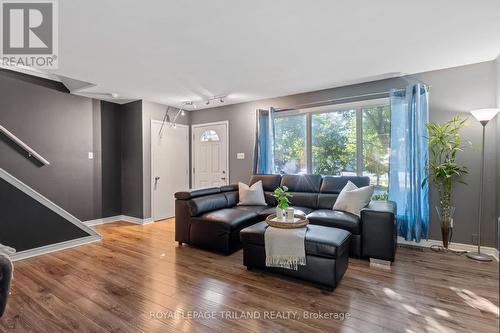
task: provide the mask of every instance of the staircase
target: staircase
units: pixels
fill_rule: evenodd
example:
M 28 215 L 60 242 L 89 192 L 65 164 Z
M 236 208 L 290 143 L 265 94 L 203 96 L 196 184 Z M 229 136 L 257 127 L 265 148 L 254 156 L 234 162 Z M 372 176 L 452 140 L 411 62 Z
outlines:
M 0 168 L 0 243 L 14 248 L 17 252 L 10 257 L 13 261 L 84 244 L 102 239 L 94 230 L 86 226 L 78 219 L 4 170 Z

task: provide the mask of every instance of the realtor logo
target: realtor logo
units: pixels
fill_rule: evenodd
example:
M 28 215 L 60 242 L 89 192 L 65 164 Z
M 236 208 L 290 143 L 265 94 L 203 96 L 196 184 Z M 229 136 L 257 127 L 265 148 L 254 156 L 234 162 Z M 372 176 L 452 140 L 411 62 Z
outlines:
M 0 0 L 0 16 L 2 20 L 1 29 L 1 64 L 5 66 L 24 66 L 40 68 L 48 68 L 53 69 L 57 68 L 58 34 L 57 0 L 35 0 L 29 1 Z

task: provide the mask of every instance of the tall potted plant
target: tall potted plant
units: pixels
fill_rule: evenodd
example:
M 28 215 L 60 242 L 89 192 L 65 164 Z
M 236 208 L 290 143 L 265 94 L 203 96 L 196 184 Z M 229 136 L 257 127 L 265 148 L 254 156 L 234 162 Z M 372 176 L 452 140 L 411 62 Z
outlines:
M 443 124 L 431 123 L 427 124 L 427 128 L 429 132 L 429 149 L 430 153 L 428 169 L 429 173 L 428 177 L 437 189 L 439 197 L 439 204 L 436 208 L 440 219 L 442 238 L 444 248 L 448 248 L 451 227 L 454 209 L 451 204 L 451 197 L 453 185 L 456 182 L 465 183 L 459 179 L 464 175 L 468 173 L 467 167 L 456 164 L 457 153 L 463 151 L 462 139 L 459 132 L 466 124 L 466 120 L 455 116 L 452 120 Z M 428 179 L 426 178 L 421 185 L 424 186 Z

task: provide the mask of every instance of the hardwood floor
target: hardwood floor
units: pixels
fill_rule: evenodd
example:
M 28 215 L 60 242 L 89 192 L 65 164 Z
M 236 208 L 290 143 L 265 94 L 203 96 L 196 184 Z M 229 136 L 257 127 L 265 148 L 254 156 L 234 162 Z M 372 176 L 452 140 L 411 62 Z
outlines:
M 109 224 L 95 228 L 103 235 L 103 241 L 51 254 L 16 262 L 11 297 L 5 315 L 0 320 L 1 332 L 209 332 L 215 331 L 234 332 L 478 332 L 499 332 L 499 278 L 498 263 L 482 263 L 472 261 L 462 256 L 399 248 L 396 261 L 390 270 L 370 267 L 367 261 L 351 259 L 349 268 L 339 286 L 332 294 L 309 284 L 259 271 L 247 271 L 242 264 L 242 251 L 226 257 L 186 246 L 178 247 L 174 241 L 174 224 L 172 219 L 144 226 L 121 223 Z M 326 313 L 349 314 L 343 321 L 336 318 L 307 318 L 306 314 L 317 315 Z

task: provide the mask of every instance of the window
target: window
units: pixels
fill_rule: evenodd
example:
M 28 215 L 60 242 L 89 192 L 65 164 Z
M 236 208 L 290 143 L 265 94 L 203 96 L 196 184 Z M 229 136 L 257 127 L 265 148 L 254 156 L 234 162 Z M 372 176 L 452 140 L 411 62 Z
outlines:
M 340 111 L 312 114 L 312 170 L 314 174 L 331 175 L 356 175 L 356 110 L 346 110 Z
M 286 174 L 293 174 L 312 173 L 325 175 L 364 176 L 370 177 L 370 182 L 376 187 L 375 194 L 387 194 L 388 186 L 389 156 L 390 150 L 390 110 L 388 99 L 377 99 L 340 105 L 326 106 L 301 110 L 294 113 L 287 112 L 282 114 L 278 113 L 275 119 L 275 165 L 277 173 Z
M 220 140 L 218 134 L 213 130 L 206 130 L 201 136 L 200 141 L 203 142 L 209 142 L 218 141 Z
M 307 173 L 306 162 L 306 114 L 300 114 L 298 115 L 275 117 L 275 167 L 277 173 L 286 174 L 296 174 Z
M 363 157 L 363 170 L 362 175 L 370 177 L 371 184 L 375 185 L 375 193 L 378 194 L 386 193 L 388 191 L 390 143 L 390 107 L 387 105 L 380 106 L 368 107 L 362 109 L 362 135 Z

